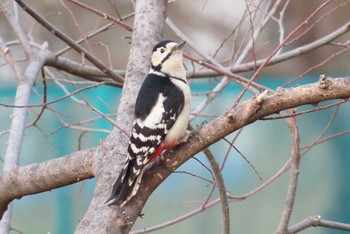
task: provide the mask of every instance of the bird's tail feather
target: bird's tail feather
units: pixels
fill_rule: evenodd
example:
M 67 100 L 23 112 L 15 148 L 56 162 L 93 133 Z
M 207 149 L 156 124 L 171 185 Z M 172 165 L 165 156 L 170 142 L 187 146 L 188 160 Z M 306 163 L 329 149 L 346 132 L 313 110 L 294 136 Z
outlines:
M 128 184 L 130 173 L 132 169 L 131 161 L 127 161 L 118 177 L 113 186 L 112 192 L 106 202 L 109 206 L 112 205 L 116 205 L 120 206 L 125 200 L 128 194 L 128 192 L 130 187 Z

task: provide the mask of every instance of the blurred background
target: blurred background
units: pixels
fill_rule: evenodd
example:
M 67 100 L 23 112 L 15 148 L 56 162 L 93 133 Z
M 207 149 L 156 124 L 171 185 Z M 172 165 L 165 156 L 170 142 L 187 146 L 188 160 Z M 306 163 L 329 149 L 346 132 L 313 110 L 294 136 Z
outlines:
M 85 100 L 105 115 L 114 119 L 121 91 L 118 87 L 100 86 L 51 105 L 51 109 L 45 111 L 36 126 L 27 129 L 21 153 L 20 165 L 28 165 L 60 157 L 78 150 L 98 146 L 100 139 L 106 136 L 113 128 L 111 124 L 78 100 Z M 251 21 L 259 24 L 259 18 L 269 1 L 198 0 L 194 1 L 177 0 L 168 4 L 168 16 L 199 48 L 225 65 L 237 48 L 244 47 L 251 35 Z M 349 135 L 343 135 L 314 147 L 302 158 L 300 176 L 295 204 L 290 224 L 294 224 L 312 215 L 321 215 L 322 218 L 340 222 L 350 223 L 350 180 Z M 234 196 L 243 195 L 253 190 L 274 175 L 290 157 L 291 147 L 290 133 L 285 120 L 256 121 L 244 128 L 234 144 L 257 170 L 263 181 L 259 179 L 249 164 L 223 140 L 210 147 L 220 165 L 227 154 L 227 159 L 223 172 L 227 190 Z M 14 203 L 12 233 L 72 233 L 86 210 L 92 196 L 95 180 L 91 179 L 45 193 L 24 197 Z M 152 195 L 143 210 L 144 216 L 138 220 L 133 229 L 138 230 L 174 219 L 198 208 L 207 197 L 213 179 L 211 171 L 192 158 L 170 176 Z M 335 41 L 343 44 L 330 44 L 299 57 L 265 68 L 259 77 L 258 82 L 272 89 L 282 86 L 291 86 L 317 82 L 321 74 L 334 77 L 349 76 L 349 54 L 346 50 L 349 46 L 350 34 L 346 33 Z M 230 203 L 231 233 L 272 233 L 278 225 L 286 198 L 289 176 L 288 172 L 260 192 L 244 200 Z M 69 9 L 82 29 L 88 34 L 110 22 L 67 1 L 42 1 L 30 0 L 31 5 L 51 22 L 75 40 L 81 38 Z M 302 37 L 283 48 L 282 53 L 323 37 L 349 21 L 350 1 L 334 0 L 297 34 L 292 38 Z M 106 64 L 112 63 L 113 68 L 124 70 L 127 64 L 131 32 L 113 26 L 88 40 L 93 52 Z M 208 234 L 221 232 L 221 209 L 220 203 L 188 219 L 153 233 L 199 233 Z M 335 107 L 297 117 L 303 147 L 312 144 L 322 133 L 335 111 Z M 48 102 L 57 99 L 77 89 L 92 84 L 79 78 L 51 68 L 47 75 Z M 231 82 L 200 116 L 191 121 L 193 126 L 198 126 L 222 114 L 232 106 L 243 87 Z M 292 0 L 284 13 L 283 23 L 286 36 L 325 1 L 315 1 Z M 57 52 L 67 46 L 33 21 L 30 16 L 20 11 L 20 23 L 34 42 L 39 44 L 48 41 L 50 51 Z M 276 20 L 271 20 L 255 42 L 255 59 L 266 58 L 278 45 L 279 29 Z M 0 103 L 12 104 L 16 90 L 16 78 L 10 66 L 0 56 Z M 84 3 L 117 18 L 127 16 L 134 11 L 131 1 L 122 0 L 110 1 L 84 1 Z M 204 79 L 190 79 L 193 96 L 193 110 L 223 78 L 218 76 Z M 2 159 L 5 154 L 12 109 L 0 105 L 0 170 L 3 166 Z M 325 135 L 326 137 L 350 129 L 349 103 L 339 107 L 335 118 Z M 2 15 L 0 21 L 0 34 L 3 41 L 12 42 L 17 38 Z M 30 104 L 42 103 L 43 86 L 39 79 L 34 88 Z M 302 233 L 340 234 L 347 232 L 321 228 L 309 228 Z M 83 62 L 80 55 L 70 50 L 62 55 L 78 62 Z M 35 120 L 40 108 L 35 106 L 29 110 L 28 124 Z M 180 40 L 167 25 L 163 32 L 166 39 Z M 20 47 L 14 44 L 11 49 L 19 59 L 25 57 Z M 189 71 L 203 69 L 186 59 L 185 64 Z M 205 156 L 201 152 L 194 157 L 210 168 Z M 199 56 L 187 46 L 184 51 L 197 57 Z M 133 17 L 129 17 L 124 21 L 132 27 Z M 298 107 L 299 111 L 315 108 L 312 106 Z M 230 142 L 237 134 L 233 133 L 225 138 Z M 253 72 L 239 74 L 249 79 Z M 282 3 L 276 12 L 276 18 L 282 10 Z M 243 61 L 253 61 L 253 54 Z M 245 94 L 244 99 L 252 98 L 251 94 Z M 211 199 L 219 197 L 215 191 Z M 11 7 L 9 0 L 6 7 Z M 289 84 L 285 83 L 297 79 Z

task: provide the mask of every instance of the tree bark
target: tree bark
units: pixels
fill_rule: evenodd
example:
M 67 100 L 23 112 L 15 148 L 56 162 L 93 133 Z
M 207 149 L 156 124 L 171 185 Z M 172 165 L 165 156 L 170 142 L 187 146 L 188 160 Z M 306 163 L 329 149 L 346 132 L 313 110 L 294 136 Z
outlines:
M 132 127 L 132 122 L 134 114 L 134 106 L 138 90 L 150 67 L 150 58 L 153 46 L 162 39 L 162 32 L 165 20 L 166 8 L 167 1 L 163 0 L 137 0 L 135 4 L 135 17 L 129 61 L 127 68 L 125 81 L 123 90 L 117 113 L 117 127 L 107 138 L 102 141 L 95 154 L 96 161 L 93 166 L 93 171 L 96 178 L 96 186 L 93 198 L 87 211 L 84 217 L 77 227 L 76 233 L 128 233 L 139 214 L 139 210 L 132 210 L 126 214 L 124 211 L 115 206 L 108 207 L 105 203 L 111 191 L 113 183 L 120 172 L 125 160 L 126 154 L 125 154 L 129 137 L 126 133 L 129 133 Z

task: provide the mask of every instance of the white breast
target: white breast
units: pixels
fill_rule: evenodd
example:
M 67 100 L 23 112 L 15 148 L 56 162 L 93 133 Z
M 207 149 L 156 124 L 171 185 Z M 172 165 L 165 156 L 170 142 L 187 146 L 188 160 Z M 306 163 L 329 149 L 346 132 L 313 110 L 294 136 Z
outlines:
M 191 106 L 191 94 L 190 89 L 188 85 L 182 81 L 175 79 L 171 79 L 172 83 L 173 83 L 183 91 L 185 100 L 184 101 L 184 106 L 182 111 L 175 122 L 173 126 L 169 131 L 165 139 L 163 144 L 166 145 L 171 145 L 173 146 L 179 143 L 182 139 L 185 136 L 188 124 Z

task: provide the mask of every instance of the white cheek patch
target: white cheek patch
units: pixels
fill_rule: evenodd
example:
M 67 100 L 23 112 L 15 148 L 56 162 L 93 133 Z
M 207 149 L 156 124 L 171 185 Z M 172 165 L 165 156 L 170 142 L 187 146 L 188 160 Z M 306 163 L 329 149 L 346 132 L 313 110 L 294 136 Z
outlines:
M 157 52 L 153 53 L 151 60 L 152 65 L 155 66 L 159 65 L 162 60 L 162 58 L 159 53 L 160 52 Z

